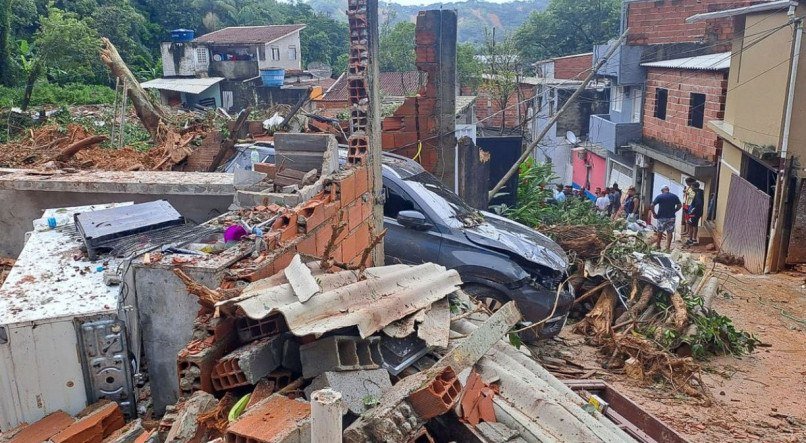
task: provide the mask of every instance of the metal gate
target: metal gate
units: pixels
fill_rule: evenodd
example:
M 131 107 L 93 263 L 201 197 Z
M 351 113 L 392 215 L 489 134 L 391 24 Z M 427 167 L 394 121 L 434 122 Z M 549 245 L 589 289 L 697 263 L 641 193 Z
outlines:
M 796 203 L 793 208 L 793 224 L 790 236 L 786 262 L 789 264 L 806 263 L 806 187 L 802 182 L 798 184 L 798 190 L 796 193 Z
M 769 220 L 769 212 L 771 200 L 770 196 L 757 188 L 752 184 L 733 173 L 730 184 L 724 227 L 722 250 L 736 256 L 744 258 L 745 266 L 752 273 L 762 273 L 764 268 Z

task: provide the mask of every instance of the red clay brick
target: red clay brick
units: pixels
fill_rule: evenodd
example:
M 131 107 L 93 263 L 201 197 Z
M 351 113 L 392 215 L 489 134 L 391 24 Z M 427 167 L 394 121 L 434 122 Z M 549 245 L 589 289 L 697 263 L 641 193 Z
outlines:
M 255 172 L 266 173 L 269 177 L 273 179 L 276 175 L 277 169 L 276 165 L 271 163 L 257 163 L 253 165 Z
M 285 440 L 296 433 L 301 425 L 310 420 L 311 409 L 308 402 L 297 400 L 293 400 L 281 395 L 274 395 L 258 403 L 248 410 L 235 422 L 229 425 L 225 436 L 228 443 L 266 443 Z
M 439 374 L 433 382 L 410 395 L 408 399 L 416 413 L 424 420 L 428 420 L 432 418 L 443 414 L 450 410 L 456 402 L 462 389 L 462 387 L 455 373 L 451 367 L 447 367 L 443 372 Z
M 26 427 L 12 437 L 8 443 L 37 443 L 49 440 L 50 438 L 73 424 L 75 420 L 69 415 L 62 411 L 57 411 L 46 416 L 40 420 Z
M 125 420 L 121 411 L 117 403 L 107 401 L 103 401 L 90 406 L 79 414 L 81 418 L 77 421 L 51 438 L 52 443 L 102 443 L 103 439 L 111 434 L 125 425 Z

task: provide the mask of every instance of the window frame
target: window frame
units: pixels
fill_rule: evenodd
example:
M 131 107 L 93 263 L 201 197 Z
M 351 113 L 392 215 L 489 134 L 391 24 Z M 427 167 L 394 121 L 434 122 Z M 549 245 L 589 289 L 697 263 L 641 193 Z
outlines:
M 297 54 L 297 49 L 295 45 L 289 45 L 287 49 L 287 53 L 289 61 L 290 60 L 297 60 L 298 52 Z
M 274 61 L 279 61 L 281 53 L 280 52 L 280 48 L 277 46 L 272 46 L 270 47 L 271 55 L 271 60 Z
M 703 93 L 691 92 L 689 98 L 688 126 L 700 129 L 704 129 L 705 109 L 707 101 L 707 96 Z M 695 97 L 702 97 L 701 103 L 695 105 Z
M 655 100 L 654 107 L 653 116 L 661 120 L 666 120 L 667 115 L 668 103 L 668 88 L 655 87 Z M 661 98 L 661 93 L 662 95 L 662 101 Z

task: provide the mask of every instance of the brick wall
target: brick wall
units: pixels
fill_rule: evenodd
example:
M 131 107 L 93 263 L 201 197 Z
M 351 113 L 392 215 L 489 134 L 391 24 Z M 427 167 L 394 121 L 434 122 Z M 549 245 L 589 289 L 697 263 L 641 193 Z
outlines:
M 284 212 L 264 235 L 268 251 L 263 259 L 247 261 L 236 264 L 233 268 L 237 269 L 232 275 L 237 279 L 252 281 L 268 277 L 283 270 L 297 253 L 322 258 L 335 229 L 339 229 L 330 257 L 340 263 L 358 265 L 364 251 L 371 242 L 371 234 L 368 220 L 372 215 L 372 205 L 369 190 L 368 169 L 364 166 L 356 166 L 340 173 L 326 182 L 324 191 L 308 201 Z M 264 173 L 264 166 L 258 163 L 255 169 Z
M 647 45 L 690 42 L 716 44 L 712 52 L 720 52 L 729 50 L 733 31 L 733 18 L 726 18 L 688 24 L 684 20 L 692 15 L 746 6 L 762 2 L 758 0 L 652 0 L 630 2 L 628 8 L 627 24 L 630 30 L 627 41 L 631 45 Z
M 455 119 L 455 103 L 448 109 L 441 109 L 440 100 L 440 83 L 441 73 L 440 46 L 437 31 L 444 23 L 439 11 L 425 11 L 418 14 L 415 32 L 415 63 L 418 71 L 426 73 L 426 82 L 419 90 L 416 96 L 406 98 L 403 104 L 390 116 L 382 120 L 382 146 L 384 150 L 392 150 L 397 154 L 412 158 L 419 152 L 419 161 L 426 170 L 433 172 L 441 169 L 439 152 L 441 127 L 439 115 L 450 128 L 449 132 L 442 129 L 442 144 L 446 146 L 455 144 L 455 138 L 452 132 Z M 442 87 L 455 99 L 455 84 L 447 81 Z M 422 142 L 422 150 L 419 149 L 419 142 Z
M 525 118 L 530 101 L 526 100 L 535 96 L 535 86 L 521 83 L 520 88 L 520 100 L 518 94 L 514 93 L 509 97 L 506 108 L 506 112 L 500 113 L 501 108 L 497 100 L 492 98 L 488 93 L 482 90 L 474 89 L 464 86 L 461 89 L 461 95 L 476 95 L 475 111 L 480 127 L 500 128 L 502 119 L 504 119 L 506 128 L 514 128 L 520 124 L 518 110 L 519 107 L 521 120 Z M 523 102 L 518 105 L 519 100 Z
M 588 53 L 558 58 L 554 59 L 554 77 L 558 79 L 582 79 L 591 71 L 593 64 L 593 53 Z
M 647 70 L 646 95 L 643 112 L 643 138 L 649 144 L 658 143 L 684 150 L 698 157 L 715 161 L 721 142 L 717 135 L 707 127 L 707 121 L 723 119 L 727 84 L 727 73 L 718 71 L 700 71 L 652 68 Z M 705 94 L 704 127 L 700 129 L 688 125 L 690 97 L 691 92 Z M 657 87 L 668 89 L 666 119 L 662 120 L 654 116 Z

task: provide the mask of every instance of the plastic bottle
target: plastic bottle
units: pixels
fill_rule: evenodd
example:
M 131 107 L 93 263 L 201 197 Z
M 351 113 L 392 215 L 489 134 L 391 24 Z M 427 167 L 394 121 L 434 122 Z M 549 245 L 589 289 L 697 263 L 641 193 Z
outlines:
M 255 164 L 260 162 L 260 156 L 259 151 L 255 148 L 251 148 L 250 158 L 251 160 L 252 169 L 254 170 L 254 166 Z

